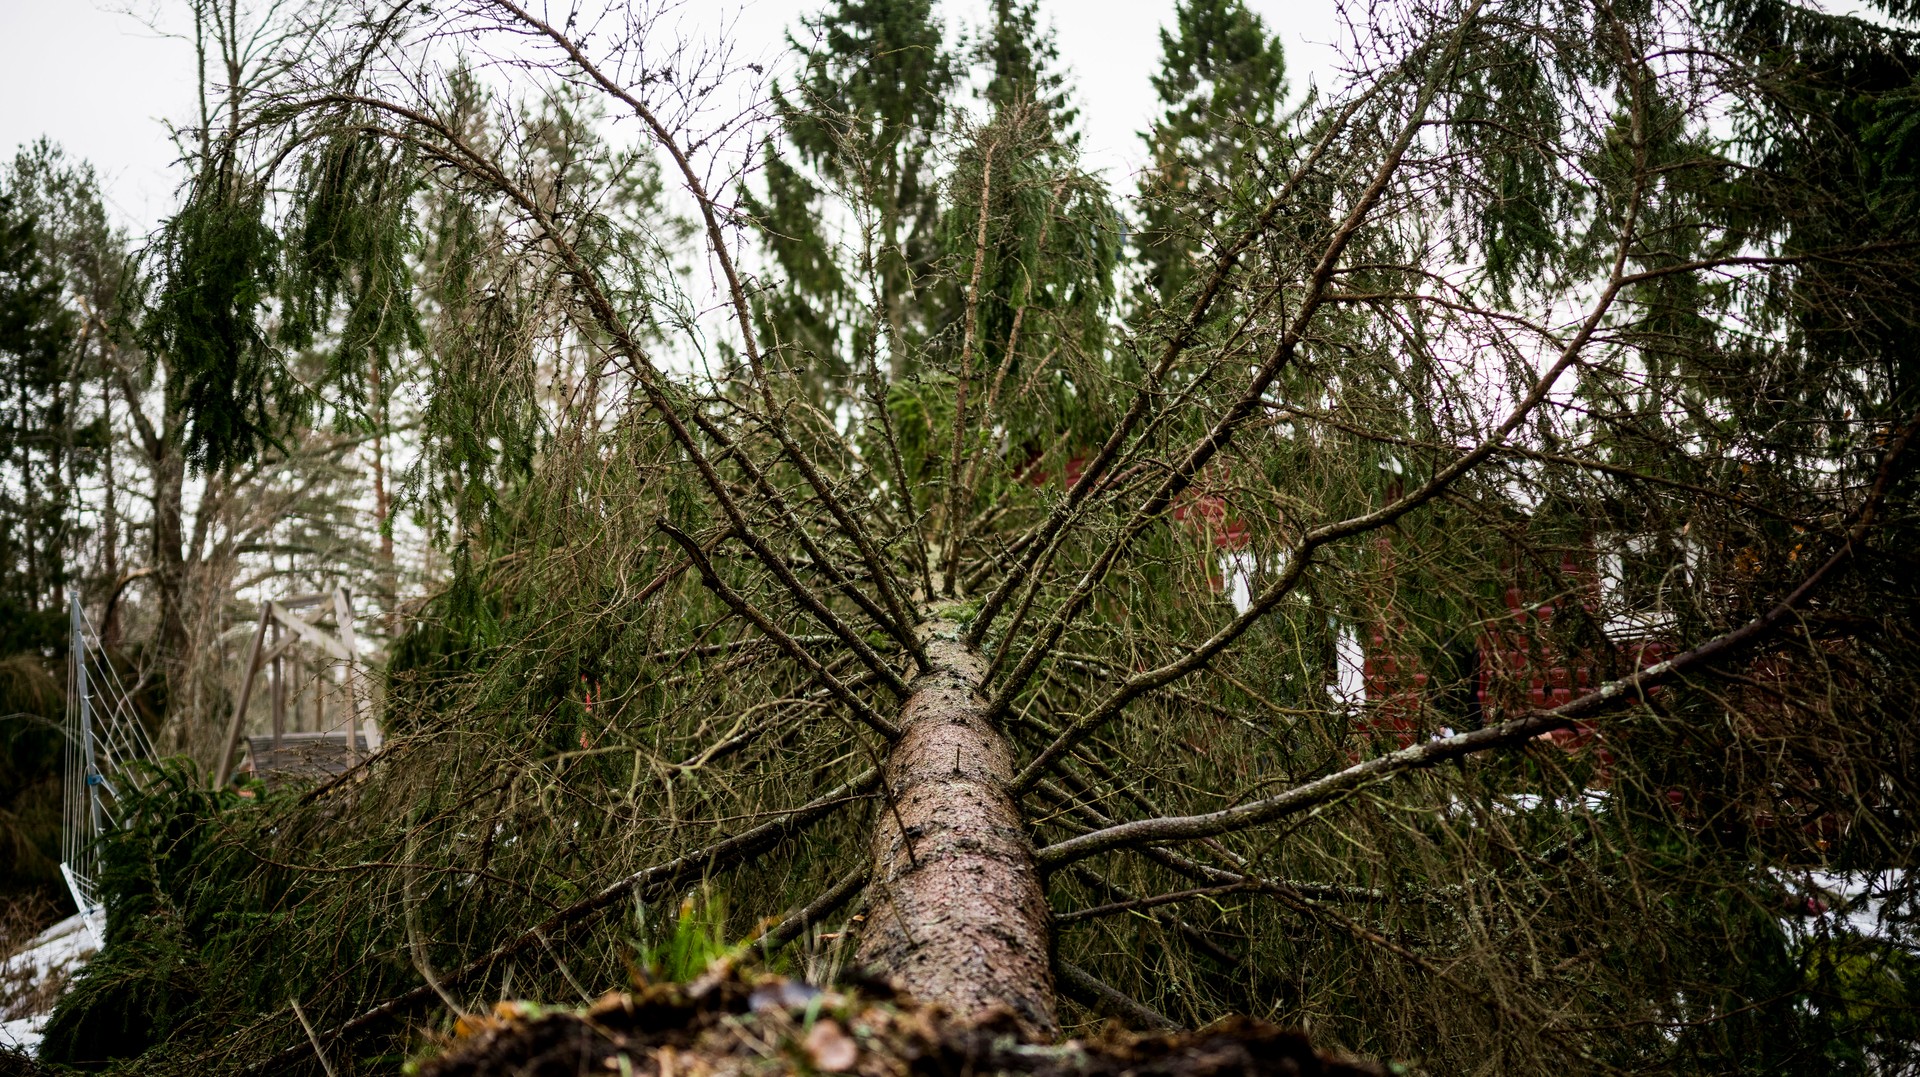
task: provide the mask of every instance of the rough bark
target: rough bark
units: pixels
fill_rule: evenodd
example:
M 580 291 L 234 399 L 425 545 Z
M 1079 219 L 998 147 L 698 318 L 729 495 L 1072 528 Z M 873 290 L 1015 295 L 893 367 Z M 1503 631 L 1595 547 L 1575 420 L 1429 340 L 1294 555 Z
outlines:
M 152 534 L 160 610 L 159 638 L 161 658 L 173 687 L 183 683 L 184 671 L 189 661 L 187 615 L 185 610 L 187 579 L 184 497 L 186 470 L 177 439 L 170 439 L 153 452 L 150 464 L 153 473 L 154 495 Z
M 901 712 L 899 737 L 884 768 L 884 790 L 873 841 L 870 908 L 856 960 L 891 977 L 910 994 L 968 1017 L 1005 1007 L 1037 1037 L 1056 1032 L 1048 911 L 1034 856 L 1008 788 L 1013 774 L 1011 752 L 1004 738 L 986 718 L 986 701 L 980 691 L 985 663 L 964 645 L 958 624 L 937 618 L 923 626 L 930 668 L 915 678 Z

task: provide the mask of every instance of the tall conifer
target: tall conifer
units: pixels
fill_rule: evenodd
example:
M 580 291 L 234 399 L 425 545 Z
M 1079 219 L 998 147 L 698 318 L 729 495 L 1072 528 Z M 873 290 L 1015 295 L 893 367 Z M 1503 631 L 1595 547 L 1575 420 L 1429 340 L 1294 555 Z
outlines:
M 1282 141 L 1275 137 L 1286 94 L 1285 65 L 1280 42 L 1241 0 L 1178 0 L 1173 28 L 1161 30 L 1162 64 L 1151 80 L 1164 110 L 1143 137 L 1151 155 L 1143 182 L 1138 237 L 1144 288 L 1157 299 L 1172 299 L 1190 279 L 1192 262 L 1203 253 L 1214 229 L 1227 221 L 1245 199 L 1247 185 L 1257 184 Z
M 990 23 L 976 49 L 976 57 L 988 78 L 982 97 L 996 114 L 1020 103 L 1033 102 L 1048 114 L 1057 139 L 1066 145 L 1078 141 L 1073 126 L 1079 115 L 1063 74 L 1059 69 L 1058 47 L 1051 29 L 1040 25 L 1037 0 L 992 0 Z
M 927 314 L 920 302 L 931 282 L 938 211 L 934 161 L 937 138 L 957 76 L 931 0 L 842 0 L 802 25 L 812 40 L 791 39 L 802 63 L 794 85 L 775 92 L 785 146 L 768 143 L 763 194 L 749 200 L 788 289 L 784 294 L 763 299 L 759 315 L 769 346 L 783 350 L 785 362 L 825 378 L 850 370 L 842 345 L 886 351 L 893 376 L 905 373 L 909 353 L 928 330 Z M 845 245 L 824 220 L 870 230 L 878 297 L 854 295 L 839 264 Z M 855 220 L 844 221 L 830 208 L 837 198 Z
M 66 463 L 71 447 L 71 407 L 66 374 L 75 319 L 62 302 L 61 280 L 43 252 L 38 219 L 8 190 L 0 189 L 0 625 L 0 653 L 58 644 L 60 637 L 57 613 L 51 611 L 66 580 L 65 541 L 72 519 Z

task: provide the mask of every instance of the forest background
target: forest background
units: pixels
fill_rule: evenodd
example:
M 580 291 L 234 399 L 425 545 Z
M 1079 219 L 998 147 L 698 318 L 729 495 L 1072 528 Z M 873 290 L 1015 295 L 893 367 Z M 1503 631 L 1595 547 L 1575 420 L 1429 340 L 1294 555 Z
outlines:
M 86 607 L 163 754 L 105 850 L 113 943 L 55 1014 L 49 1057 L 163 1070 L 251 1066 L 308 1042 L 286 998 L 299 999 L 350 1065 L 391 1066 L 427 1024 L 491 995 L 610 987 L 638 960 L 675 972 L 742 939 L 773 963 L 828 977 L 928 911 L 872 881 L 918 865 L 897 768 L 922 679 L 969 667 L 1020 824 L 1040 964 L 986 991 L 1044 1031 L 1100 1018 L 1192 1025 L 1238 1010 L 1308 1027 L 1331 1042 L 1452 1072 L 1753 1072 L 1810 1065 L 1886 1073 L 1914 1065 L 1913 500 L 1916 40 L 1902 6 L 1842 17 L 1782 3 L 1356 7 L 1338 80 L 1306 93 L 1270 25 L 1233 0 L 1181 2 L 1162 38 L 1137 190 L 1084 166 L 1087 114 L 1038 6 L 1000 0 L 963 33 L 916 0 L 845 0 L 808 17 L 772 72 L 655 10 L 188 3 L 199 110 L 177 126 L 181 200 L 150 235 L 118 226 L 89 167 L 45 143 L 22 148 L 0 188 L 4 544 L 5 880 L 22 926 L 53 914 L 66 598 Z M 260 600 L 338 584 L 360 596 L 388 750 L 344 784 L 208 790 Z

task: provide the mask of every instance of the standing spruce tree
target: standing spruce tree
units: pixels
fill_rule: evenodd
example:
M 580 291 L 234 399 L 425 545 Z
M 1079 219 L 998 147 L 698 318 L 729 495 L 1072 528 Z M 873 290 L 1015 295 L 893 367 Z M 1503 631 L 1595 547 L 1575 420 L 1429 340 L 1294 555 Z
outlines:
M 1051 30 L 1041 24 L 1038 0 L 992 0 L 989 23 L 974 51 L 988 78 L 981 94 L 986 105 L 996 114 L 1029 102 L 1047 114 L 1058 142 L 1069 146 L 1078 140 L 1074 125 L 1078 115 L 1063 73 L 1058 70 L 1059 54 Z
M 1140 257 L 1141 284 L 1156 303 L 1168 301 L 1189 287 L 1211 244 L 1232 232 L 1234 216 L 1257 211 L 1267 198 L 1286 145 L 1282 132 L 1287 85 L 1281 43 L 1241 0 L 1177 0 L 1173 27 L 1161 29 L 1162 66 L 1151 78 L 1163 111 L 1144 135 L 1150 157 L 1141 186 L 1139 229 L 1135 238 Z
M 0 178 L 0 747 L 0 879 L 0 902 L 11 920 L 20 901 L 44 902 L 58 894 L 61 741 L 57 725 L 63 697 L 47 666 L 66 651 L 64 597 L 78 582 L 79 515 L 75 484 L 94 468 L 86 450 L 93 447 L 79 396 L 86 384 L 76 344 L 79 319 L 68 302 L 67 282 L 54 252 L 44 204 L 45 173 L 30 167 L 34 154 L 24 150 Z
M 75 517 L 68 460 L 75 450 L 71 369 L 76 318 L 65 302 L 64 283 L 47 256 L 39 220 L 22 206 L 14 189 L 0 190 L 0 378 L 0 461 L 0 619 L 0 653 L 58 649 L 62 634 L 61 602 L 68 580 L 69 540 Z
M 842 379 L 884 354 L 893 379 L 906 375 L 915 349 L 939 324 L 928 309 L 939 216 L 936 147 L 958 75 L 931 0 L 836 0 L 835 5 L 802 23 L 802 35 L 790 39 L 801 64 L 792 88 L 774 91 L 781 136 L 765 146 L 764 192 L 747 203 L 785 284 L 759 298 L 759 328 L 776 363 L 815 371 L 815 378 Z
M 512 223 L 474 239 L 545 292 L 473 339 L 513 345 L 488 387 L 538 416 L 523 480 L 501 490 L 462 587 L 423 604 L 385 715 L 394 743 L 350 778 L 245 802 L 166 772 L 109 851 L 110 946 L 48 1026 L 54 1058 L 137 1057 L 151 1071 L 390 1066 L 408 1016 L 623 983 L 639 953 L 685 973 L 691 937 L 826 977 L 856 963 L 925 998 L 1043 1039 L 1099 1018 L 1194 1026 L 1235 1010 L 1279 1019 L 1356 1050 L 1466 1073 L 1886 1071 L 1912 1064 L 1915 773 L 1920 599 L 1908 562 L 1916 494 L 1906 344 L 1889 329 L 1879 349 L 1829 347 L 1834 327 L 1891 325 L 1869 302 L 1920 287 L 1920 251 L 1838 230 L 1853 196 L 1905 197 L 1912 42 L 1864 23 L 1793 13 L 1825 34 L 1753 36 L 1765 23 L 1679 4 L 1549 9 L 1518 2 L 1378 3 L 1356 79 L 1259 146 L 1271 175 L 1249 211 L 1221 215 L 1203 192 L 1181 211 L 1218 229 L 1166 301 L 1057 369 L 1011 336 L 1043 282 L 1095 279 L 1104 263 L 1002 227 L 1019 212 L 1061 228 L 1061 162 L 1006 108 L 958 148 L 940 282 L 969 307 L 946 378 L 921 377 L 914 402 L 794 379 L 762 335 L 756 297 L 810 284 L 746 277 L 699 150 L 683 139 L 645 24 L 587 39 L 510 0 L 443 15 L 411 10 L 342 24 L 346 69 L 314 64 L 246 126 L 255 161 L 315 162 L 344 144 Z M 647 209 L 605 200 L 607 175 L 540 183 L 543 146 L 507 121 L 479 135 L 419 58 L 452 39 L 593 90 L 665 155 L 726 291 L 739 364 L 724 385 L 686 374 L 651 337 L 659 295 Z M 1349 619 L 1359 684 L 1317 659 L 1331 616 Z M 1843 33 L 1890 66 L 1867 81 L 1816 47 Z M 601 361 L 593 421 L 560 371 L 580 353 Z M 991 388 L 1008 362 L 1040 375 L 1057 407 Z M 948 451 L 902 466 L 909 409 Z M 1847 122 L 1779 123 L 1805 92 Z M 1061 301 L 1046 332 L 1071 338 L 1088 308 Z M 1221 549 L 1246 554 L 1243 592 L 1217 577 Z M 1776 167 L 1813 158 L 1851 161 L 1847 177 Z M 1462 644 L 1472 650 L 1464 687 L 1441 673 Z M 876 260 L 859 287 L 901 297 Z

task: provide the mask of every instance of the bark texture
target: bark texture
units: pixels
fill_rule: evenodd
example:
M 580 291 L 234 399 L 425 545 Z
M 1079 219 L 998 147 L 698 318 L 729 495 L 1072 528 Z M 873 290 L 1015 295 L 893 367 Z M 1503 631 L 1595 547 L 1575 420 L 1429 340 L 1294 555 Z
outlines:
M 1011 752 L 1003 736 L 986 720 L 986 701 L 980 693 L 984 663 L 964 645 L 958 624 L 935 618 L 922 627 L 931 668 L 914 679 L 899 722 L 901 734 L 884 769 L 885 795 L 873 837 L 870 907 L 857 958 L 865 966 L 887 974 L 912 995 L 970 1017 L 1004 1005 L 1035 1036 L 1051 1036 L 1057 1029 L 1049 952 L 1050 926 L 1033 850 L 1008 789 L 1013 775 Z

